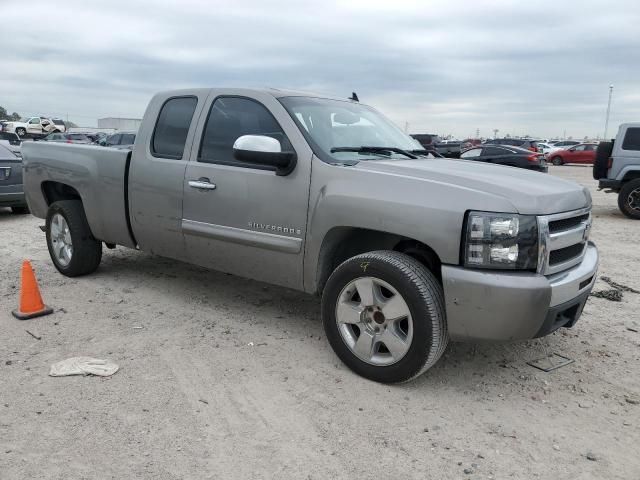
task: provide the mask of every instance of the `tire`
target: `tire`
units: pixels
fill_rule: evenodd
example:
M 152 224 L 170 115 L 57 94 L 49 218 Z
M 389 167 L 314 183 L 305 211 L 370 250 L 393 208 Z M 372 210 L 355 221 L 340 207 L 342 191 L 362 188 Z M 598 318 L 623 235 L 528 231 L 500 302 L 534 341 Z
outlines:
M 607 177 L 608 165 L 608 161 L 611 156 L 613 148 L 613 142 L 609 141 L 603 141 L 605 142 L 600 142 L 596 150 L 596 154 L 595 159 L 593 166 L 593 177 L 596 181 Z
M 15 207 L 11 207 L 12 213 L 18 215 L 29 214 L 30 212 L 28 206 L 13 206 Z
M 556 166 L 560 166 L 564 163 L 561 157 L 560 156 L 556 156 L 552 158 L 552 164 Z
M 375 251 L 350 258 L 337 267 L 326 283 L 322 297 L 322 315 L 324 328 L 329 342 L 337 356 L 354 372 L 371 380 L 384 383 L 395 383 L 408 381 L 420 375 L 435 364 L 445 350 L 448 340 L 443 290 L 435 276 L 423 265 L 408 255 L 391 251 Z M 360 297 L 360 291 L 371 292 L 370 298 L 377 297 L 378 303 Z M 389 315 L 395 313 L 396 321 L 386 317 L 385 312 Z M 361 339 L 370 340 L 363 342 L 364 348 L 357 348 Z M 401 301 L 390 302 L 399 295 Z M 375 305 L 369 308 L 363 307 L 370 303 Z M 338 318 L 349 321 L 338 323 Z M 368 289 L 370 279 L 373 289 Z M 406 312 L 405 316 L 396 312 Z
M 618 195 L 618 204 L 619 208 L 624 215 L 632 219 L 640 220 L 640 178 L 638 178 L 625 183 L 622 187 Z
M 54 265 L 59 272 L 66 276 L 72 277 L 84 275 L 94 272 L 100 264 L 102 253 L 102 243 L 94 238 L 87 222 L 82 203 L 78 200 L 65 200 L 52 203 L 48 210 L 46 220 L 46 237 L 48 249 Z M 71 249 L 61 248 L 70 242 Z M 67 228 L 63 228 L 65 223 Z
M 15 132 L 19 137 L 24 138 L 26 135 L 26 129 L 21 127 L 17 128 L 16 128 Z

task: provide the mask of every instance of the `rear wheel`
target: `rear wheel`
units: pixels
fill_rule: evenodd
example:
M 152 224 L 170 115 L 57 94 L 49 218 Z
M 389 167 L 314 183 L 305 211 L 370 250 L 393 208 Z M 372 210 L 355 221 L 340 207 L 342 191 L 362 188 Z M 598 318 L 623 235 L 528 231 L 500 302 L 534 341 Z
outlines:
M 620 209 L 623 214 L 630 218 L 640 220 L 640 179 L 634 179 L 624 184 L 620 190 L 618 197 L 618 204 Z
M 330 276 L 323 292 L 322 303 L 323 324 L 330 344 L 340 359 L 356 373 L 371 380 L 388 383 L 408 381 L 418 376 L 435 364 L 444 351 L 448 340 L 442 287 L 432 273 L 418 261 L 404 254 L 390 251 L 377 251 L 356 256 L 344 262 Z
M 94 238 L 88 225 L 81 201 L 77 200 L 66 200 L 53 203 L 49 208 L 46 220 L 46 236 L 48 249 L 53 262 L 58 271 L 67 276 L 72 277 L 88 274 L 96 270 L 100 263 L 102 252 L 102 243 Z
M 555 157 L 553 157 L 552 160 L 553 165 L 558 166 L 563 165 L 563 161 L 561 157 L 557 156 Z

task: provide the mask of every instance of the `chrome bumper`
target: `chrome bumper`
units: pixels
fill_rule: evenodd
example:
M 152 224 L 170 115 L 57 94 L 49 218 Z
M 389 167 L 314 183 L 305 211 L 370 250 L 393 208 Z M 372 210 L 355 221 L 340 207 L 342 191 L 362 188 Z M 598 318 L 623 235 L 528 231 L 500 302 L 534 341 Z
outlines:
M 442 272 L 449 336 L 456 341 L 475 341 L 479 340 L 500 341 L 528 339 L 545 335 L 563 326 L 572 326 L 577 321 L 595 281 L 599 259 L 597 248 L 589 241 L 581 262 L 569 269 L 549 276 L 528 272 L 504 272 L 473 270 L 455 266 L 443 265 Z

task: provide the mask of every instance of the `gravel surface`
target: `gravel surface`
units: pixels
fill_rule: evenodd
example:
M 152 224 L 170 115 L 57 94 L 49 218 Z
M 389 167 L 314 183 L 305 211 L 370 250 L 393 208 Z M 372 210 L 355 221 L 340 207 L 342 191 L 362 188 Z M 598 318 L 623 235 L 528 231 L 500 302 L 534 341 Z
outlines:
M 221 478 L 362 479 L 383 476 L 394 479 L 459 478 L 640 479 L 640 317 L 640 294 L 622 290 L 621 302 L 592 297 L 576 327 L 539 340 L 507 345 L 452 344 L 437 365 L 414 382 L 398 386 L 379 385 L 355 376 L 338 361 L 325 340 L 320 320 L 318 298 L 122 248 L 105 251 L 100 269 L 93 275 L 73 280 L 58 274 L 49 260 L 40 219 L 0 211 L 0 467 L 0 479 L 178 479 Z M 594 201 L 593 238 L 601 250 L 600 276 L 640 291 L 638 236 L 640 224 L 620 215 L 614 194 L 598 193 L 589 168 L 578 166 L 551 167 L 551 174 L 573 179 L 591 188 Z M 10 313 L 18 301 L 21 259 L 31 258 L 46 303 L 56 309 L 54 315 L 26 321 L 15 320 Z M 49 365 L 75 355 L 114 360 L 121 368 L 113 377 L 48 377 Z M 542 356 L 553 351 L 574 359 L 574 363 L 547 374 L 525 363 Z M 612 290 L 612 285 L 599 279 L 595 291 Z

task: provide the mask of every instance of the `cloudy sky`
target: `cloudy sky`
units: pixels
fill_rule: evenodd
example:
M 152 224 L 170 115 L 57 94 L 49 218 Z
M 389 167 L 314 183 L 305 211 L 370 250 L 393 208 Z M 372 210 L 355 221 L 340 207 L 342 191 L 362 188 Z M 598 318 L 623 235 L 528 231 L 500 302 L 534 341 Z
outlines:
M 140 117 L 152 93 L 165 89 L 201 86 L 281 87 L 299 89 L 346 97 L 355 90 L 362 101 L 381 110 L 403 128 L 408 121 L 410 133 L 433 132 L 461 137 L 491 135 L 495 127 L 501 134 L 546 136 L 597 136 L 603 133 L 609 83 L 615 85 L 610 125 L 640 120 L 640 5 L 637 0 L 597 1 L 414 1 L 392 0 L 309 1 L 255 0 L 224 2 L 201 0 L 114 0 L 95 2 L 80 0 L 14 2 L 1 0 L 0 105 L 24 115 L 56 115 L 86 126 L 96 125 L 96 119 L 107 116 Z

